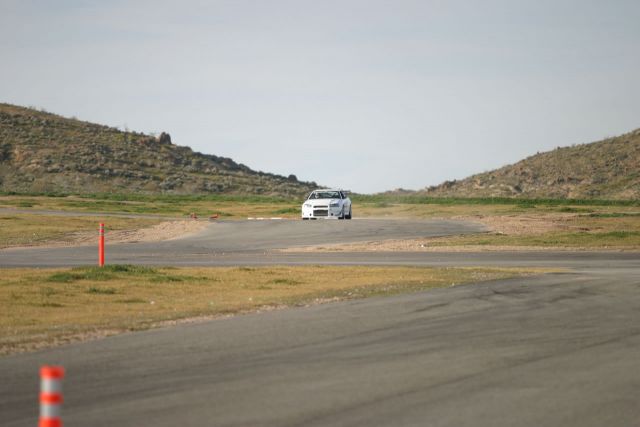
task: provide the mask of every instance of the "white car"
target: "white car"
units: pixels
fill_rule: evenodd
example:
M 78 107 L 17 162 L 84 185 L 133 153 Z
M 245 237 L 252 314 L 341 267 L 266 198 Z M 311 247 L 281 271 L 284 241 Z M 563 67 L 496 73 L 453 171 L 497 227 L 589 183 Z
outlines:
M 302 219 L 305 220 L 321 218 L 352 219 L 352 210 L 351 201 L 347 195 L 343 190 L 320 189 L 312 192 L 302 206 Z

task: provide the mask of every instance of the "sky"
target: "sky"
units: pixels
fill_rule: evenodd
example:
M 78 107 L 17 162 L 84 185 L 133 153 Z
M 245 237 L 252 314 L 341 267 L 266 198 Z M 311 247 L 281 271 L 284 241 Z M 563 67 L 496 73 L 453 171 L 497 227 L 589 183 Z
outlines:
M 503 166 L 542 151 L 617 135 L 640 127 L 640 1 L 499 0 L 469 1 L 358 0 L 64 1 L 0 0 L 0 102 L 39 107 L 61 115 L 147 133 L 170 132 L 174 144 L 190 146 L 196 151 L 228 157 L 255 169 L 365 193 L 403 188 L 415 190 Z

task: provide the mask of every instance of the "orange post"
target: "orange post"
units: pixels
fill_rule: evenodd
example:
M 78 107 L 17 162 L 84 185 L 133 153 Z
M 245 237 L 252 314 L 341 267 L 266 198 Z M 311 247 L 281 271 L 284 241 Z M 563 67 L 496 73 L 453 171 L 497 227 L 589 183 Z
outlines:
M 65 373 L 63 367 L 59 366 L 42 366 L 40 372 L 41 381 L 40 408 L 39 427 L 62 427 L 61 412 L 61 408 L 63 400 L 62 393 L 62 382 Z
M 104 245 L 105 241 L 104 230 L 104 223 L 101 223 L 99 229 L 99 266 L 103 268 L 105 261 L 105 250 Z

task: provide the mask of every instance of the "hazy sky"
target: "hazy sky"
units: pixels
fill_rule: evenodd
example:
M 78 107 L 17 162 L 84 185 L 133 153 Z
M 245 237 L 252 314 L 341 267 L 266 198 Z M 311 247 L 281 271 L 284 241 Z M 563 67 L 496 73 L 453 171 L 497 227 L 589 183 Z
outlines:
M 0 0 L 0 102 L 41 107 L 56 113 L 143 132 L 169 131 L 174 142 L 202 152 L 230 157 L 253 168 L 362 192 L 375 192 L 401 187 L 416 189 L 491 169 L 558 146 L 592 141 L 640 127 L 640 1 L 487 0 L 483 1 L 276 0 L 252 1 L 56 1 Z

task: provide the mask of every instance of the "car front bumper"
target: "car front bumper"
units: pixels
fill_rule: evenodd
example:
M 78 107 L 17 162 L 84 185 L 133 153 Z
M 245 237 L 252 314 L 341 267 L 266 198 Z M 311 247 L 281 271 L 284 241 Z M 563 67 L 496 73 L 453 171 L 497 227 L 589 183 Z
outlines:
M 327 219 L 338 219 L 341 215 L 342 209 L 340 206 L 336 207 L 332 207 L 324 205 L 318 205 L 320 206 L 307 207 L 303 207 L 302 210 L 301 217 L 304 219 L 315 219 L 320 218 Z

